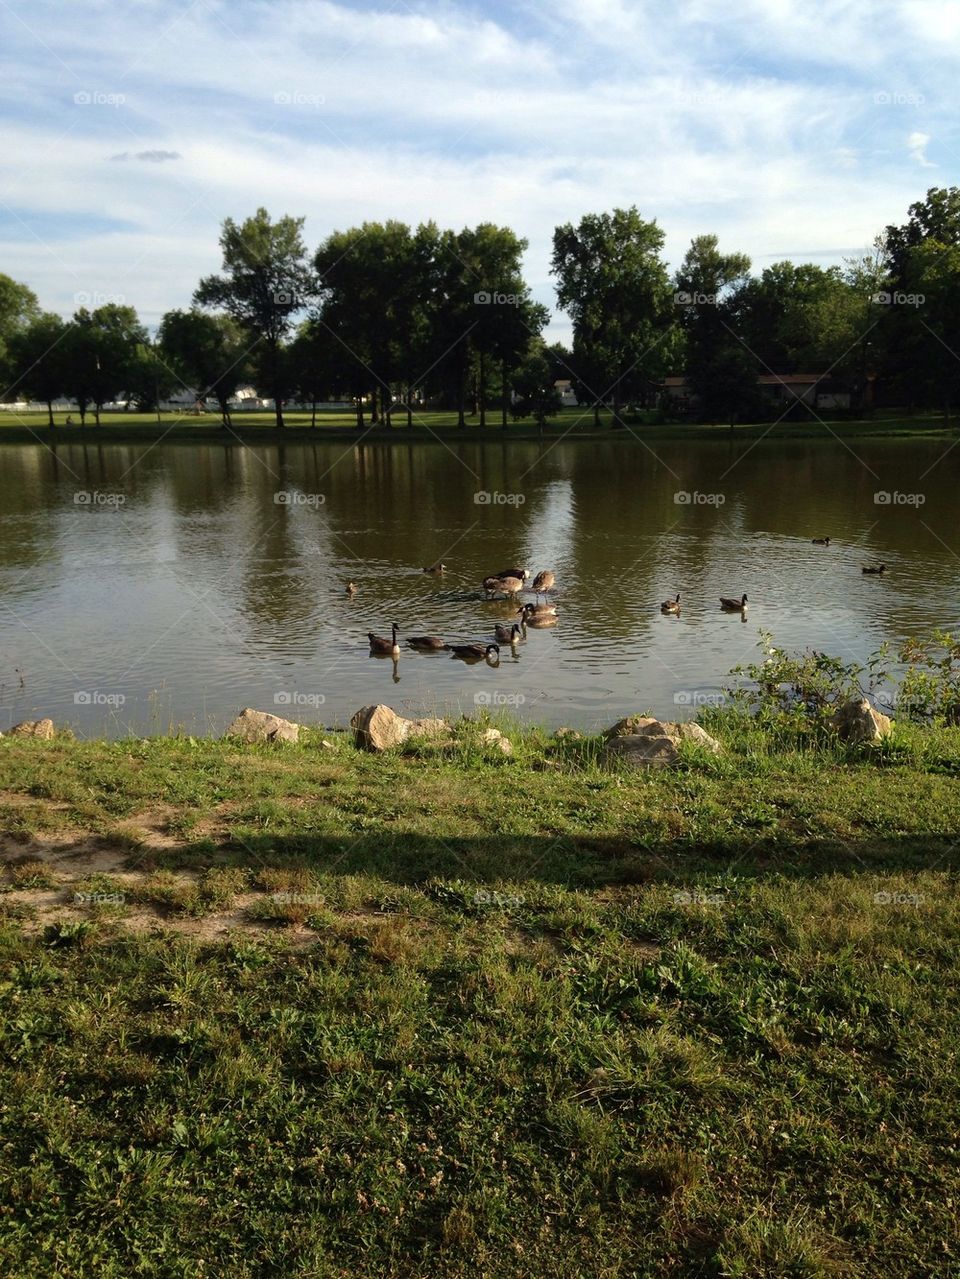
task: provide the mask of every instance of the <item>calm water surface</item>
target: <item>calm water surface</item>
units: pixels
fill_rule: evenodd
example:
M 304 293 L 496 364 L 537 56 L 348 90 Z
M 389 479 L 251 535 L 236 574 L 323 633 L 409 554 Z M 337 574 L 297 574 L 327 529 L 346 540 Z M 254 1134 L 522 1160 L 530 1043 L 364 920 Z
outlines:
M 785 644 L 861 659 L 885 640 L 960 623 L 957 481 L 960 453 L 948 440 L 743 442 L 652 441 L 649 448 L 628 437 L 615 442 L 368 445 L 345 442 L 248 447 L 200 444 L 0 445 L 0 727 L 45 714 L 85 735 L 221 730 L 241 706 L 252 705 L 310 723 L 343 724 L 360 705 L 382 700 L 405 712 L 467 713 L 486 701 L 538 722 L 594 728 L 634 709 L 683 718 L 719 689 L 731 665 L 755 658 L 760 627 Z M 448 655 L 405 654 L 398 665 L 369 656 L 366 632 L 386 634 L 395 619 L 404 632 L 485 641 L 510 608 L 477 598 L 482 576 L 514 564 L 555 570 L 558 626 L 531 632 L 515 657 L 505 648 L 499 668 L 465 666 Z M 719 612 L 718 597 L 748 592 L 748 620 Z M 684 602 L 680 618 L 661 616 L 658 603 L 680 591 Z M 922 495 L 923 503 L 875 503 L 877 492 Z M 423 576 L 421 567 L 442 558 L 450 567 L 442 580 Z M 523 502 L 476 502 L 476 493 L 518 495 Z M 884 578 L 863 576 L 860 564 L 884 561 Z M 343 594 L 348 577 L 359 583 L 354 599 Z M 830 548 L 813 546 L 810 538 L 830 534 Z

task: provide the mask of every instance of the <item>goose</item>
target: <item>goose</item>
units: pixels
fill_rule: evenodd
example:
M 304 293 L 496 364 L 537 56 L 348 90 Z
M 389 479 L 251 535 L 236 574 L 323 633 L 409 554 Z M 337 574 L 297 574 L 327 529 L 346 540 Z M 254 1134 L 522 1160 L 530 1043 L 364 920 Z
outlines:
M 547 604 L 538 604 L 526 603 L 517 611 L 524 621 L 549 616 L 556 616 L 557 611 L 555 605 Z
M 496 578 L 501 579 L 509 577 L 518 578 L 525 583 L 529 575 L 528 569 L 524 568 L 511 567 L 500 571 L 494 575 Z
M 499 658 L 500 650 L 498 645 L 494 643 L 487 644 L 477 643 L 462 645 L 450 645 L 449 647 L 454 657 L 467 662 L 474 662 L 486 659 L 488 663 L 492 654 Z
M 389 655 L 395 658 L 399 656 L 400 650 L 397 640 L 398 624 L 392 623 L 392 640 L 377 636 L 373 632 L 368 633 L 368 637 L 371 653 Z
M 554 614 L 541 614 L 543 613 L 530 616 L 522 621 L 522 629 L 525 634 L 528 627 L 538 629 L 543 629 L 557 625 L 559 618 Z
M 725 611 L 738 612 L 745 612 L 747 604 L 747 595 L 744 593 L 739 601 L 726 597 L 720 597 L 721 608 Z
M 430 652 L 447 650 L 449 646 L 440 636 L 416 636 L 407 638 L 406 643 L 412 648 L 418 651 Z
M 881 564 L 878 566 L 863 566 L 861 571 L 865 574 L 872 574 L 876 575 L 883 574 L 886 569 L 886 564 Z
M 532 587 L 538 598 L 541 593 L 546 597 L 547 593 L 554 587 L 555 581 L 555 574 L 549 570 L 544 570 L 537 574 L 532 583 Z
M 817 538 L 812 539 L 812 544 L 817 545 L 830 546 L 831 539 L 828 535 L 827 537 Z
M 446 569 L 446 565 L 441 562 L 438 562 L 431 566 L 427 566 L 423 567 L 422 572 L 425 574 L 437 576 L 443 574 Z
M 357 585 L 352 579 L 346 583 L 345 592 L 346 596 L 353 596 L 357 591 Z
M 491 595 L 499 594 L 512 595 L 518 594 L 523 588 L 524 580 L 516 576 L 509 575 L 486 578 L 483 584 L 485 591 Z
M 509 644 L 512 646 L 518 644 L 522 638 L 521 627 L 515 623 L 511 626 L 498 623 L 494 628 L 496 638 L 499 642 Z
M 679 592 L 674 599 L 668 599 L 663 602 L 660 607 L 662 613 L 669 614 L 679 614 L 681 610 L 680 605 L 681 596 Z

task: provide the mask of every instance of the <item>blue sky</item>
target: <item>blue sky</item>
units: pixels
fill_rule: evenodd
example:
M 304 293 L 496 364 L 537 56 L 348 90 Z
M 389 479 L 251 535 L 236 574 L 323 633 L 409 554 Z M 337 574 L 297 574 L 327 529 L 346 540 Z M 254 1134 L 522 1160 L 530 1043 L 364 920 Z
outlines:
M 83 0 L 0 0 L 5 68 L 0 87 L 0 270 L 31 284 L 45 307 L 68 315 L 81 303 L 122 296 L 152 326 L 166 309 L 187 304 L 198 277 L 219 267 L 218 234 L 223 217 L 243 218 L 262 203 L 274 214 L 303 214 L 311 247 L 335 228 L 391 217 L 457 226 L 491 220 L 511 225 L 530 241 L 526 272 L 538 299 L 554 303 L 548 268 L 553 227 L 589 212 L 633 203 L 665 228 L 669 260 L 676 265 L 694 234 L 717 233 L 724 248 L 749 252 L 756 271 L 783 257 L 829 264 L 861 251 L 930 187 L 960 182 L 960 121 L 955 104 L 960 55 L 960 0 L 742 0 L 726 9 L 714 0 L 534 0 L 484 5 L 380 0 L 350 4 L 321 0 Z M 567 334 L 561 317 L 551 332 Z

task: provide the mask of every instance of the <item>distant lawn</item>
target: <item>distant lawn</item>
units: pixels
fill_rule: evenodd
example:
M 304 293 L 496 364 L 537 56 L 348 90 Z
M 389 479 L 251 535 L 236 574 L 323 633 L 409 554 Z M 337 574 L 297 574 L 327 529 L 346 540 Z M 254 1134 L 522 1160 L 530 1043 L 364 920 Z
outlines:
M 91 414 L 83 428 L 75 411 L 73 427 L 65 427 L 66 413 L 55 413 L 56 428 L 51 432 L 45 413 L 0 412 L 0 441 L 25 442 L 35 438 L 82 439 L 99 432 L 112 438 L 226 438 L 277 435 L 273 413 L 265 410 L 235 413 L 230 430 L 222 428 L 218 414 L 161 413 L 159 423 L 155 413 L 115 412 L 102 414 L 100 428 L 95 428 Z M 803 419 L 736 426 L 731 433 L 740 438 L 757 438 L 904 435 L 942 432 L 946 429 L 942 414 L 932 413 L 909 415 L 883 412 L 862 420 L 848 418 L 829 420 L 811 415 Z M 569 433 L 569 438 L 608 436 L 612 438 L 695 438 L 730 437 L 730 425 L 626 419 L 624 425 L 617 427 L 610 412 L 601 413 L 599 428 L 595 426 L 592 410 L 565 408 L 553 417 L 544 432 L 552 437 Z M 405 412 L 397 411 L 391 435 L 406 437 L 412 434 L 428 439 L 434 434 L 459 438 L 492 436 L 537 437 L 541 434 L 533 419 L 510 420 L 504 432 L 498 410 L 489 410 L 486 428 L 480 428 L 478 416 L 468 416 L 466 427 L 460 428 L 454 411 L 423 410 L 415 413 L 412 428 L 407 428 Z M 335 435 L 360 436 L 353 412 L 318 411 L 316 430 L 311 429 L 311 413 L 304 411 L 285 412 L 285 434 L 309 436 Z M 372 426 L 365 416 L 364 432 L 379 439 L 390 437 L 385 426 Z

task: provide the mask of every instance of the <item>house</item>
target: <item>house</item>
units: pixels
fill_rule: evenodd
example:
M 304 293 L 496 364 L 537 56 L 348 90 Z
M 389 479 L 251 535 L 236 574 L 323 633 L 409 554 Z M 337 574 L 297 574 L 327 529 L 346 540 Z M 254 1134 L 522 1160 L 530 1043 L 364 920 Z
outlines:
M 564 407 L 577 407 L 579 403 L 578 399 L 574 391 L 571 379 L 557 379 L 554 384 L 557 391 L 560 395 L 561 400 Z
M 846 383 L 825 373 L 762 373 L 757 376 L 757 386 L 776 404 L 786 406 L 795 401 L 799 401 L 816 410 L 849 409 L 851 405 L 851 391 Z M 670 376 L 663 379 L 662 388 L 670 403 L 681 409 L 693 406 L 697 400 L 685 376 Z

